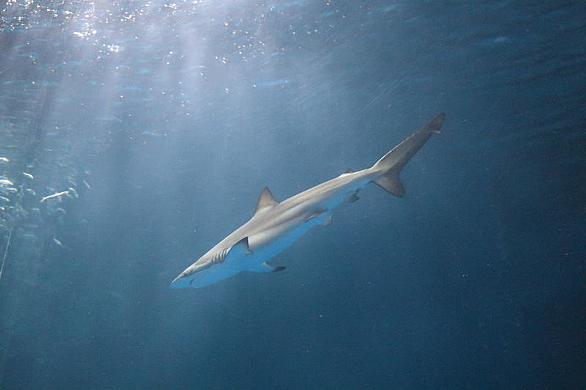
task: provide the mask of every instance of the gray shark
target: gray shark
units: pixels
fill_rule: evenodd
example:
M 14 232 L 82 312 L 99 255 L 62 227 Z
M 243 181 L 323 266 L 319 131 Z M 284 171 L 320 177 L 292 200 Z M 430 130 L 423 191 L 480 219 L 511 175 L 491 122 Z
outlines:
M 446 116 L 442 113 L 433 118 L 428 124 L 405 139 L 397 146 L 377 161 L 372 167 L 355 172 L 348 172 L 280 202 L 275 199 L 268 188 L 264 188 L 258 200 L 256 210 L 251 219 L 221 241 L 175 278 L 170 285 L 174 288 L 198 288 L 207 286 L 243 272 L 256 272 L 261 273 L 283 271 L 285 267 L 268 264 L 267 261 L 283 251 L 315 226 L 331 224 L 332 212 L 344 203 L 357 201 L 360 190 L 370 183 L 374 183 L 395 196 L 401 197 L 406 193 L 399 177 L 401 170 L 411 158 L 428 140 L 435 133 L 439 133 Z

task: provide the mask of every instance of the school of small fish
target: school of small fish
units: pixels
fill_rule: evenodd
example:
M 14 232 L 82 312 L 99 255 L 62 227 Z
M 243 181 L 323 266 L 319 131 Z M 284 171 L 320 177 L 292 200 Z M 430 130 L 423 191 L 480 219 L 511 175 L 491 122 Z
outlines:
M 31 173 L 34 169 L 34 164 L 26 164 L 24 171 L 15 152 L 16 157 L 0 156 L 0 282 L 6 267 L 6 261 L 10 254 L 10 244 L 16 239 L 24 241 L 28 249 L 38 251 L 47 243 L 58 250 L 68 249 L 62 238 L 57 236 L 59 230 L 58 228 L 63 222 L 68 204 L 80 197 L 76 189 L 78 181 L 75 177 L 66 175 L 65 180 L 60 179 L 53 188 L 43 184 L 41 179 Z M 91 188 L 87 180 L 78 180 L 85 192 Z M 2 145 L 4 152 L 18 151 L 18 148 L 12 148 L 8 145 Z M 66 188 L 57 188 L 61 184 Z

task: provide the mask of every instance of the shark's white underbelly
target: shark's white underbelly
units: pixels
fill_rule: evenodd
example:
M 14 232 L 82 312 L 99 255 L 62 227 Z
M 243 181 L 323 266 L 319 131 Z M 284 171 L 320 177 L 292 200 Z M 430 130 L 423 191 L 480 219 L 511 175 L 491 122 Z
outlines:
M 298 221 L 288 224 L 292 227 L 288 229 L 282 228 L 280 232 L 277 226 L 274 232 L 269 231 L 261 233 L 275 238 L 256 248 L 252 247 L 253 255 L 250 259 L 249 264 L 259 264 L 268 261 L 282 252 L 296 242 L 310 230 L 314 227 L 320 225 L 327 225 L 331 220 L 333 211 L 345 202 L 350 195 L 363 188 L 369 182 L 365 181 L 355 183 L 334 196 L 327 199 L 313 208 L 316 210 L 325 210 L 315 217 L 306 220 L 309 215 L 299 217 Z M 253 235 L 250 240 L 254 245 L 255 239 Z M 247 270 L 245 265 L 243 270 Z
M 348 197 L 365 186 L 367 181 L 354 183 L 335 195 L 315 204 L 308 208 L 304 207 L 305 212 L 292 212 L 295 216 L 280 225 L 273 226 L 269 229 L 258 231 L 248 237 L 251 253 L 236 259 L 228 259 L 224 262 L 209 267 L 186 278 L 180 282 L 190 287 L 203 287 L 233 276 L 241 272 L 269 272 L 269 268 L 262 265 L 282 252 L 293 244 L 315 226 L 328 224 L 332 216 L 333 211 L 345 202 Z

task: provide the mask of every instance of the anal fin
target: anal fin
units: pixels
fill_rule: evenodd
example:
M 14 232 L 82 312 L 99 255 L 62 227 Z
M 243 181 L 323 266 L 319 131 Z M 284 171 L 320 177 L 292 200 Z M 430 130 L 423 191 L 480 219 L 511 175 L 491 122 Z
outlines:
M 351 194 L 348 198 L 348 202 L 351 203 L 353 203 L 359 200 L 361 198 L 358 195 L 358 191 L 355 192 Z

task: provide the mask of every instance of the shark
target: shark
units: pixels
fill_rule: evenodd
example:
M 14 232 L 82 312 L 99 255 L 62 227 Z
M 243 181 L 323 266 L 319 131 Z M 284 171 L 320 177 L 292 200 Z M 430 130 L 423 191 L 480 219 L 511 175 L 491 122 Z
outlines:
M 397 197 L 404 197 L 405 189 L 400 179 L 400 173 L 407 163 L 434 134 L 439 134 L 446 117 L 444 113 L 440 113 L 424 126 L 407 137 L 370 167 L 359 171 L 349 171 L 280 202 L 275 199 L 268 187 L 263 189 L 258 200 L 254 215 L 245 223 L 222 240 L 177 276 L 171 283 L 171 288 L 202 288 L 232 277 L 243 272 L 266 273 L 283 271 L 286 267 L 267 262 L 289 247 L 314 227 L 328 225 L 332 222 L 332 212 L 345 203 L 355 203 L 359 198 L 359 192 L 370 183 L 374 183 L 389 193 Z

